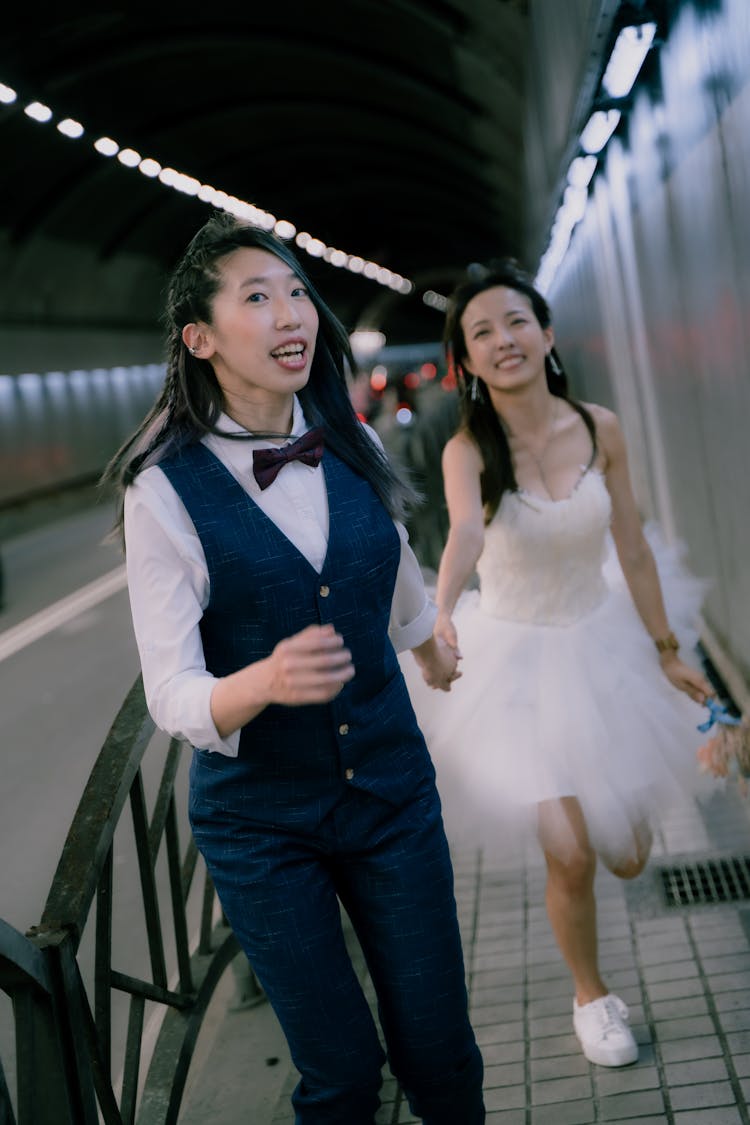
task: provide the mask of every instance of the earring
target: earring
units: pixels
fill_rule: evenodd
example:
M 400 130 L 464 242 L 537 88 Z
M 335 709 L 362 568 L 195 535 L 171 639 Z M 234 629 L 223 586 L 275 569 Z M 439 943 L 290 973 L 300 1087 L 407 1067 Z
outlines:
M 474 376 L 472 382 L 470 393 L 471 400 L 475 402 L 478 401 L 480 397 L 479 380 L 477 376 Z
M 191 355 L 192 356 L 196 356 L 197 350 L 197 348 L 189 346 L 188 345 L 188 350 Z
M 555 376 L 559 376 L 563 374 L 563 370 L 553 351 L 549 351 L 548 355 L 550 363 L 550 367 L 552 372 Z

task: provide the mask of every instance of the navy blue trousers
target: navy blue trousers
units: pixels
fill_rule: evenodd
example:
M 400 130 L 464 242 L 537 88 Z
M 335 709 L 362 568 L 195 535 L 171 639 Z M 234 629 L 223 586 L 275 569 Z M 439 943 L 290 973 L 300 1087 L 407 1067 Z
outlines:
M 468 1019 L 464 970 L 453 888 L 453 876 L 436 789 L 428 782 L 410 803 L 400 808 L 355 788 L 345 788 L 338 804 L 312 834 L 266 825 L 202 804 L 199 777 L 191 793 L 191 824 L 224 910 L 280 1021 L 301 1079 L 292 1097 L 298 1125 L 374 1125 L 384 1056 L 374 1021 L 345 946 L 339 903 L 347 910 L 364 952 L 377 995 L 379 1016 L 391 1068 L 406 1094 L 412 1112 L 427 1125 L 481 1125 L 485 1118 L 482 1096 L 483 1062 Z

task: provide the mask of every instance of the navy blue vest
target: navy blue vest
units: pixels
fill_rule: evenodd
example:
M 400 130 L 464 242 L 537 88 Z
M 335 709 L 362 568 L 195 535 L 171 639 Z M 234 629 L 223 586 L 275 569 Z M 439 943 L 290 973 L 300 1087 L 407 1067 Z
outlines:
M 219 677 L 269 655 L 278 642 L 312 624 L 333 623 L 352 653 L 356 674 L 331 704 L 296 707 L 270 705 L 242 729 L 238 759 L 197 749 L 192 767 L 193 799 L 267 823 L 311 826 L 334 805 L 347 785 L 366 790 L 399 804 L 434 773 L 387 630 L 401 544 L 392 520 L 369 484 L 327 448 L 323 461 L 329 507 L 329 538 L 326 559 L 320 575 L 247 494 L 218 459 L 203 444 L 193 444 L 159 464 L 185 506 L 204 548 L 210 581 L 210 597 L 200 625 L 207 669 Z

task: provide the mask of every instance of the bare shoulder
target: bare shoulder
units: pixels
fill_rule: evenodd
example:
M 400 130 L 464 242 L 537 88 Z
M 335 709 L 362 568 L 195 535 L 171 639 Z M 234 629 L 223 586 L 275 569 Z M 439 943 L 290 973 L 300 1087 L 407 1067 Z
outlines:
M 591 415 L 596 425 L 597 429 L 601 429 L 605 430 L 614 428 L 619 429 L 619 423 L 616 414 L 608 408 L 596 403 L 586 402 L 581 402 L 581 404 Z
M 444 464 L 482 469 L 483 463 L 479 449 L 473 437 L 468 433 L 461 430 L 452 436 L 445 445 L 443 453 L 443 460 Z
M 624 440 L 619 420 L 614 411 L 599 404 L 585 402 L 581 404 L 590 414 L 595 424 L 598 444 L 607 461 L 616 456 L 624 447 Z

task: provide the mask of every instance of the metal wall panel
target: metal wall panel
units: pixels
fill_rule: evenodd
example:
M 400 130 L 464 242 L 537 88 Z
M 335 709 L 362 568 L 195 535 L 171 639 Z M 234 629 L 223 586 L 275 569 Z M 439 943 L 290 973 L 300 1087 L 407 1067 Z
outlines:
M 529 0 L 529 42 L 526 84 L 527 88 L 526 127 L 524 142 L 525 177 L 528 187 L 526 203 L 526 237 L 527 253 L 530 260 L 540 253 L 545 235 L 564 186 L 564 177 L 569 161 L 575 153 L 572 147 L 588 117 L 594 92 L 600 76 L 603 50 L 609 38 L 621 0 Z
M 714 5 L 683 3 L 660 54 L 661 88 L 637 95 L 624 137 L 609 143 L 603 168 L 594 183 L 588 209 L 550 293 L 561 351 L 575 374 L 577 393 L 617 406 L 627 436 L 636 490 L 644 516 L 656 515 L 669 535 L 687 542 L 692 568 L 713 581 L 706 603 L 706 621 L 722 648 L 746 678 L 750 672 L 750 463 L 750 378 L 748 314 L 750 299 L 750 7 L 745 0 L 728 0 Z
M 122 442 L 136 427 L 156 398 L 164 377 L 164 365 L 154 364 L 39 374 L 0 375 L 0 501 L 20 500 L 33 495 L 96 477 Z

